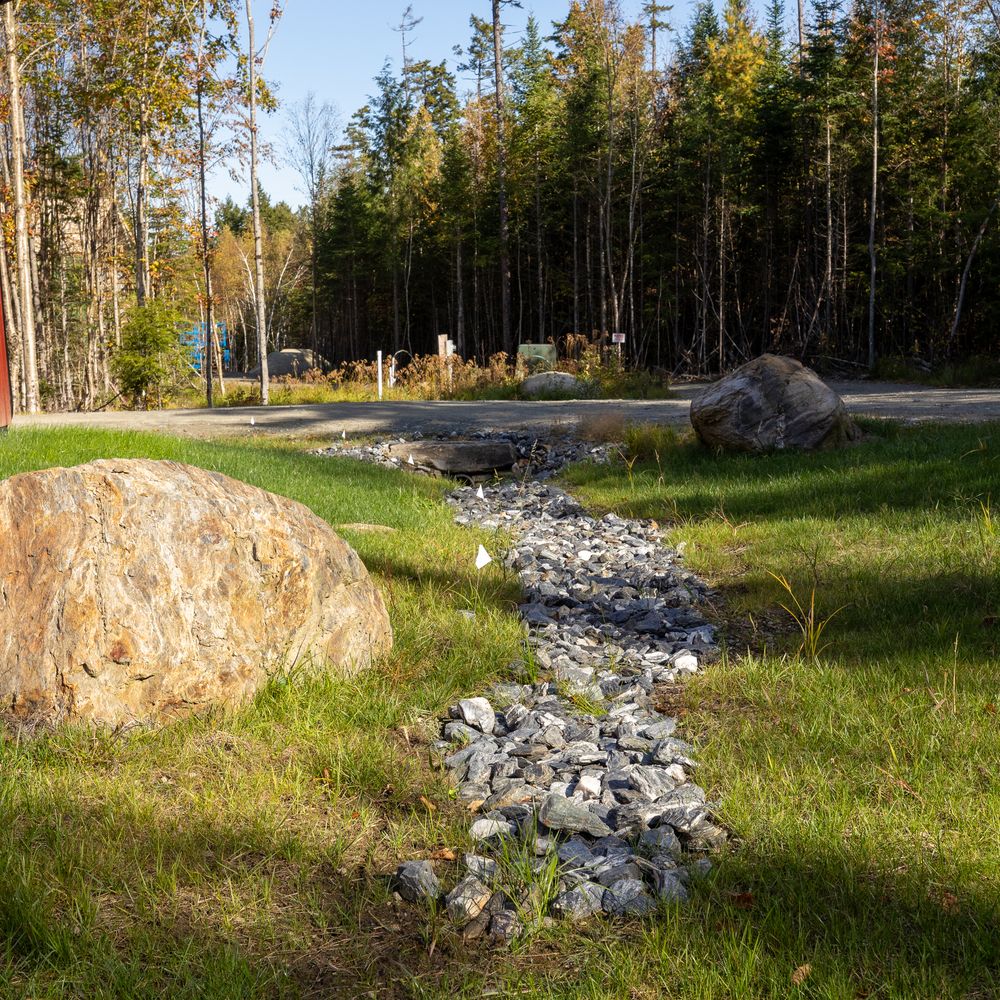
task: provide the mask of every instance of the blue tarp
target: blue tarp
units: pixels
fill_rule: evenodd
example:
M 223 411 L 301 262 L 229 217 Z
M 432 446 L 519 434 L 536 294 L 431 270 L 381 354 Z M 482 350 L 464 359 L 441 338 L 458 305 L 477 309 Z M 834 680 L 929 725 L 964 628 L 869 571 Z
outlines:
M 181 344 L 190 350 L 192 366 L 200 373 L 203 369 L 206 329 L 206 323 L 198 323 L 189 329 L 182 332 L 180 336 Z M 231 353 L 228 343 L 228 331 L 225 323 L 216 323 L 216 330 L 223 357 L 223 367 L 226 371 L 231 369 Z

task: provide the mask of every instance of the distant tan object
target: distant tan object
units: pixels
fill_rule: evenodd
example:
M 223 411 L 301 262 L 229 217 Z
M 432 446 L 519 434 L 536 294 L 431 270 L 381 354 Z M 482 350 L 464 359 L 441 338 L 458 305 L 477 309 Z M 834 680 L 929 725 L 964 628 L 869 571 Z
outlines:
M 85 721 L 113 725 L 166 720 L 212 704 L 238 703 L 249 697 L 274 673 L 307 659 L 350 673 L 391 648 L 393 634 L 382 598 L 358 556 L 327 524 L 302 505 L 216 473 L 171 462 L 109 459 L 70 469 L 57 468 L 15 476 L 0 485 L 0 714 L 31 722 Z
M 709 446 L 748 452 L 793 449 L 811 450 L 838 447 L 859 439 L 860 431 L 848 414 L 841 398 L 812 371 L 793 358 L 764 354 L 704 389 L 691 401 L 690 420 L 699 438 Z
M 520 386 L 520 395 L 526 399 L 549 398 L 555 397 L 567 399 L 578 398 L 585 398 L 591 394 L 587 385 L 577 378 L 569 373 L 553 371 L 547 371 L 530 375 L 523 380 Z
M 338 531 L 348 531 L 363 534 L 394 534 L 398 533 L 398 529 L 386 525 L 366 523 L 350 523 L 336 526 Z
M 273 352 L 268 355 L 268 367 L 269 377 L 284 376 L 300 376 L 311 370 L 325 367 L 325 361 L 321 356 L 308 349 L 285 349 L 278 352 Z M 248 378 L 259 378 L 261 373 L 259 365 L 246 374 Z

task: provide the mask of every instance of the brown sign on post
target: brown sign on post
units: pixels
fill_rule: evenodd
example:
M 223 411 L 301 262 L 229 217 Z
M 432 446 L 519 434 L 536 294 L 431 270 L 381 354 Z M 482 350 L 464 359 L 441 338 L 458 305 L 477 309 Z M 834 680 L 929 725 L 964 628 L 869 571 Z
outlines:
M 0 298 L 0 429 L 6 429 L 11 422 L 13 410 L 5 327 L 4 323 L 2 298 Z

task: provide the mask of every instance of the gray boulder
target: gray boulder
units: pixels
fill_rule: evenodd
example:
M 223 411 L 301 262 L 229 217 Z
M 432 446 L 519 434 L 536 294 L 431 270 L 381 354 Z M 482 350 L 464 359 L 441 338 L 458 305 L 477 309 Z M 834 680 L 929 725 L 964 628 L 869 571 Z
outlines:
M 492 477 L 496 473 L 509 471 L 518 459 L 515 448 L 509 442 L 475 442 L 427 441 L 423 442 L 403 442 L 390 445 L 387 451 L 389 457 L 413 469 L 437 475 L 452 476 Z
M 534 399 L 549 397 L 568 398 L 585 398 L 591 394 L 587 385 L 579 379 L 568 373 L 553 371 L 536 373 L 525 378 L 520 385 L 520 393 L 523 398 Z
M 311 370 L 318 369 L 324 369 L 328 366 L 326 361 L 319 355 L 307 349 L 290 348 L 268 354 L 268 369 L 269 377 L 298 377 Z M 260 378 L 261 370 L 259 365 L 247 373 L 248 379 Z
M 843 401 L 812 371 L 794 359 L 765 354 L 707 387 L 692 400 L 690 418 L 699 440 L 711 447 L 754 453 L 785 449 L 813 450 L 840 447 L 859 439 L 860 431 L 847 413 Z

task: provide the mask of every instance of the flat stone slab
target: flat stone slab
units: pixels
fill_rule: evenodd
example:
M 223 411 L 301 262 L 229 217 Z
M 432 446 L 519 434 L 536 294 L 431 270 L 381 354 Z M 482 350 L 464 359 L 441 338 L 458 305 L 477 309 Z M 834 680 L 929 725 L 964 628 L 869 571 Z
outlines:
M 508 472 L 518 459 L 515 448 L 507 442 L 443 441 L 394 443 L 388 449 L 390 457 L 419 470 L 447 476 L 489 476 L 496 472 Z

